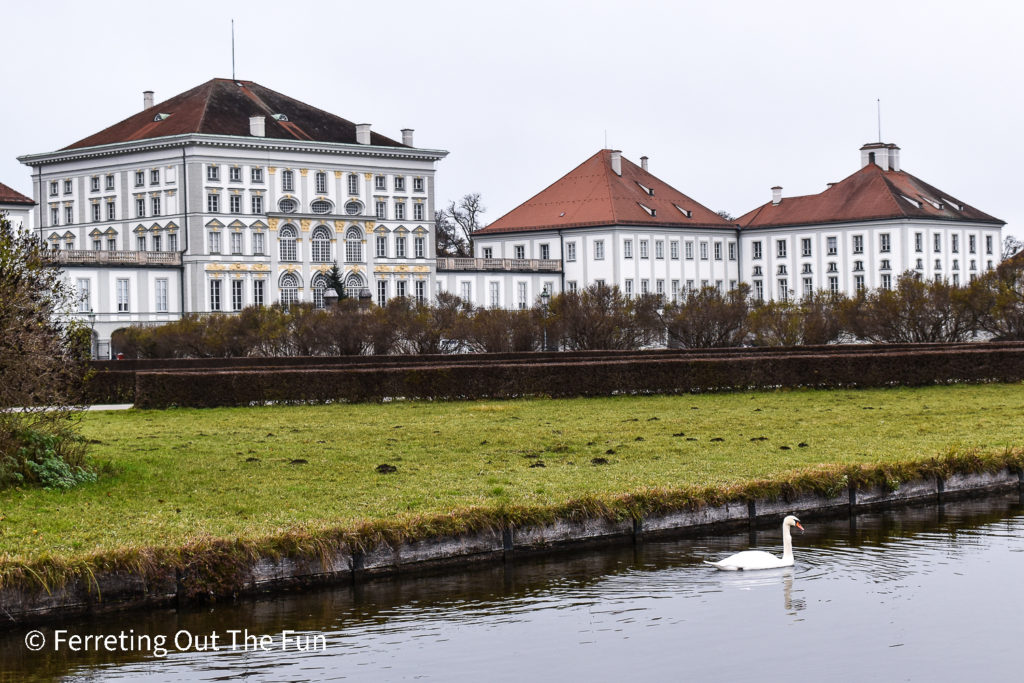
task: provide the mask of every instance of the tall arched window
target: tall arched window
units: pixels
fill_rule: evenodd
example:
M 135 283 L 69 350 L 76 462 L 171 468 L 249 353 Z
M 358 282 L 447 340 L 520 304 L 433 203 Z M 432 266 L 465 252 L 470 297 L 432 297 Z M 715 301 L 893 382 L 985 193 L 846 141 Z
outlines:
M 324 293 L 328 286 L 326 277 L 321 273 L 319 273 L 313 278 L 311 286 L 313 297 L 314 307 L 320 309 L 324 308 Z
M 345 282 L 345 291 L 347 296 L 354 297 L 358 297 L 360 292 L 365 287 L 363 279 L 358 273 L 351 273 L 347 278 Z
M 280 301 L 282 305 L 286 307 L 290 305 L 298 302 L 298 297 L 299 279 L 297 275 L 289 272 L 282 275 L 279 281 L 280 289 Z
M 347 231 L 345 240 L 346 244 L 346 262 L 360 262 L 363 260 L 362 253 L 362 234 L 357 228 L 353 227 Z
M 311 237 L 312 253 L 312 261 L 315 263 L 326 263 L 331 261 L 330 254 L 330 234 L 328 229 L 324 226 L 318 226 L 313 232 Z
M 297 234 L 294 226 L 290 225 L 284 225 L 279 232 L 279 260 L 283 262 L 292 262 L 297 261 L 297 255 L 296 240 Z

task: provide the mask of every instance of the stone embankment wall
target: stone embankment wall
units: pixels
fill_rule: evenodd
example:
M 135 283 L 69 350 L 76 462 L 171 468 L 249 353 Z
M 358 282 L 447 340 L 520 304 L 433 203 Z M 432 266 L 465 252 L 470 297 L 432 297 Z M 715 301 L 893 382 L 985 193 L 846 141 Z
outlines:
M 868 509 L 942 500 L 1015 488 L 1024 492 L 1024 473 L 1007 469 L 996 472 L 962 474 L 896 483 L 891 487 L 843 488 L 831 496 L 804 495 L 792 500 L 748 500 L 633 519 L 609 520 L 601 518 L 556 521 L 545 525 L 487 530 L 464 535 L 405 542 L 396 545 L 380 544 L 364 551 L 346 548 L 319 557 L 258 557 L 231 572 L 229 581 L 199 595 L 186 571 L 171 569 L 152 577 L 125 572 L 92 572 L 78 581 L 50 591 L 9 588 L 0 590 L 0 624 L 11 626 L 96 613 L 180 604 L 192 601 L 282 591 L 313 585 L 335 585 L 369 578 L 506 560 L 520 553 L 534 553 L 627 541 L 641 542 L 644 536 L 696 534 L 709 528 L 736 527 L 752 524 L 774 524 L 785 514 L 845 515 Z

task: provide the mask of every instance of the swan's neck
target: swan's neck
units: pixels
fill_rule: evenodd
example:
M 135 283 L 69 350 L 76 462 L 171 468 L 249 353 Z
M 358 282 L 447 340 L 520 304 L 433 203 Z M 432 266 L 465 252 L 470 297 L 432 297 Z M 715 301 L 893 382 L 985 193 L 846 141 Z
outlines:
M 792 561 L 793 557 L 792 536 L 791 537 L 790 527 L 783 525 L 783 540 L 784 544 L 783 559 L 785 561 Z

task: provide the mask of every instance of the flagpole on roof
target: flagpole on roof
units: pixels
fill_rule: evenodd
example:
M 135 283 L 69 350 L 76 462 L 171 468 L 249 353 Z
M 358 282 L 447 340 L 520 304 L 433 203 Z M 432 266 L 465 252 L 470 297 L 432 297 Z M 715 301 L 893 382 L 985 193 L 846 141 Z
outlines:
M 877 105 L 878 127 L 878 143 L 882 143 L 881 120 L 880 98 L 876 99 Z
M 236 80 L 235 57 L 235 51 L 234 28 L 234 21 L 235 20 L 231 19 L 231 46 L 232 68 L 232 81 Z

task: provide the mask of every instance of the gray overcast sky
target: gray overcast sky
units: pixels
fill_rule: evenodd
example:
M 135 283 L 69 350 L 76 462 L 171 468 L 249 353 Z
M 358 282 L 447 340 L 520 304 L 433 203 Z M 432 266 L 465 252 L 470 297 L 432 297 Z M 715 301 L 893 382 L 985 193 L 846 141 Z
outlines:
M 607 143 L 634 161 L 648 154 L 653 173 L 706 206 L 739 215 L 770 199 L 770 186 L 782 184 L 784 196 L 815 193 L 858 169 L 860 144 L 877 140 L 876 98 L 882 99 L 882 138 L 901 146 L 903 168 L 973 206 L 1007 221 L 1009 233 L 1024 237 L 1024 204 L 1018 201 L 1019 163 L 1024 158 L 1021 27 L 1024 4 L 1001 1 L 915 2 L 574 2 L 523 0 L 511 3 L 388 0 L 384 2 L 218 2 L 128 3 L 5 2 L 0 54 L 5 105 L 0 112 L 0 180 L 30 195 L 29 171 L 14 159 L 19 154 L 56 150 L 142 109 L 142 90 L 153 89 L 159 102 L 211 78 L 231 76 L 230 18 L 236 19 L 237 74 L 395 138 L 403 127 L 416 128 L 416 145 L 450 150 L 450 156 L 438 165 L 439 202 L 473 191 L 482 193 L 490 222 L 556 180 Z

